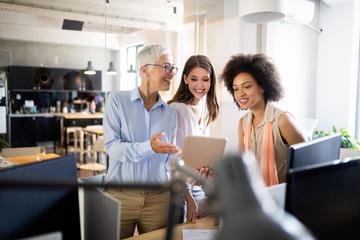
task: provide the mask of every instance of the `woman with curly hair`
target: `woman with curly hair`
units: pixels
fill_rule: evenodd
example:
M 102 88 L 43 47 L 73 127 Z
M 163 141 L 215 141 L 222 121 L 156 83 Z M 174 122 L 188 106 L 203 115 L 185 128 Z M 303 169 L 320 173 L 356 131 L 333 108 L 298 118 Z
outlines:
M 238 147 L 239 151 L 247 151 L 251 150 L 255 155 L 265 184 L 269 186 L 284 182 L 286 178 L 288 147 L 294 144 L 306 141 L 306 139 L 297 125 L 295 120 L 291 114 L 276 107 L 274 102 L 278 102 L 283 97 L 284 93 L 280 80 L 280 76 L 272 60 L 264 54 L 240 54 L 231 57 L 226 65 L 222 75 L 224 81 L 227 89 L 233 97 L 235 102 L 239 109 L 244 110 L 250 110 L 239 120 L 238 131 Z

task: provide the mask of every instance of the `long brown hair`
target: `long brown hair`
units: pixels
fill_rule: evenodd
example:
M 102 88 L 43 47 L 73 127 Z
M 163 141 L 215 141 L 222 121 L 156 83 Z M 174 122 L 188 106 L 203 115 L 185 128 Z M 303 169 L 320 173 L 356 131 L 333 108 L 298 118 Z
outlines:
M 208 119 L 207 126 L 212 122 L 216 120 L 219 114 L 219 105 L 217 101 L 216 92 L 216 75 L 214 67 L 211 63 L 209 58 L 203 55 L 194 55 L 189 58 L 185 64 L 181 77 L 181 81 L 179 87 L 177 91 L 172 99 L 168 101 L 168 104 L 175 102 L 190 104 L 193 102 L 194 97 L 190 91 L 188 86 L 185 82 L 184 75 L 187 76 L 194 68 L 199 67 L 204 69 L 208 71 L 210 76 L 211 85 L 206 97 L 208 113 L 207 117 Z

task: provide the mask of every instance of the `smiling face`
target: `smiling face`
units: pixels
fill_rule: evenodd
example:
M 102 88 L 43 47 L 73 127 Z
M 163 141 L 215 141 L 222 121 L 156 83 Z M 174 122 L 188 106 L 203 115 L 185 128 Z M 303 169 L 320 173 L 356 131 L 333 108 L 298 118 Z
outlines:
M 210 76 L 209 72 L 205 69 L 200 67 L 194 67 L 196 68 L 192 69 L 188 75 L 184 75 L 184 80 L 185 82 L 188 86 L 189 90 L 194 97 L 193 102 L 195 104 L 197 104 L 200 100 L 202 98 L 209 92 L 211 85 Z
M 150 66 L 152 67 L 147 67 L 148 76 L 150 81 L 149 80 L 149 84 L 151 84 L 151 88 L 156 91 L 167 91 L 169 90 L 171 85 L 171 81 L 175 75 L 173 71 L 171 73 L 167 73 L 165 72 L 165 68 L 162 66 Z M 173 65 L 173 59 L 172 55 L 165 54 L 167 55 L 162 55 L 159 59 L 155 64 L 157 65 L 161 65 L 168 64 Z
M 234 78 L 233 82 L 234 96 L 236 100 L 239 104 L 241 109 L 245 110 L 250 109 L 250 110 L 259 106 L 263 104 L 265 104 L 264 95 L 263 96 L 264 91 L 258 84 L 251 74 L 244 72 L 239 74 Z

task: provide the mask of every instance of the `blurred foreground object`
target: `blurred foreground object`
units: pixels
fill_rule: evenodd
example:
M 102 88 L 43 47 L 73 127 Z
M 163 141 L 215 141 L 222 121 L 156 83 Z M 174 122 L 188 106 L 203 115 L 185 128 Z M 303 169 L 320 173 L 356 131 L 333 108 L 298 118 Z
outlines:
M 220 229 L 218 239 L 275 239 L 279 240 L 284 239 L 315 239 L 307 228 L 294 217 L 286 212 L 275 203 L 271 196 L 261 189 L 265 186 L 260 175 L 256 172 L 257 168 L 254 154 L 245 153 L 240 155 L 235 154 L 225 156 L 223 160 L 218 162 L 215 169 L 216 183 L 216 194 L 219 202 L 220 210 Z

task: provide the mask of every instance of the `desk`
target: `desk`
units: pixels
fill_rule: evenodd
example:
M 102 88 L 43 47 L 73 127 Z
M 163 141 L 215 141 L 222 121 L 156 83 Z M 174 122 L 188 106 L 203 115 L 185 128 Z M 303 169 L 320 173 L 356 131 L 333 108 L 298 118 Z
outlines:
M 182 240 L 183 238 L 182 234 L 182 230 L 187 229 L 199 229 L 214 230 L 218 230 L 218 226 L 214 226 L 214 222 L 215 218 L 211 217 L 202 217 L 204 218 L 197 219 L 197 223 L 185 223 L 179 224 L 174 227 L 174 234 L 173 239 L 176 240 Z M 143 234 L 128 238 L 126 239 L 129 240 L 154 240 L 165 239 L 166 233 L 166 228 L 165 228 L 153 231 Z
M 103 114 L 101 113 L 93 113 L 95 114 L 89 113 L 73 113 L 75 114 L 69 113 L 58 113 L 54 115 L 56 116 L 54 117 L 58 117 L 66 119 L 94 119 L 103 118 Z
M 37 162 L 37 155 L 30 155 L 30 156 L 12 157 L 6 158 L 7 161 L 14 163 L 18 163 L 19 165 L 26 164 L 34 162 Z M 54 154 L 45 154 L 45 157 L 40 161 L 45 160 L 47 160 L 59 157 L 61 157 L 60 155 Z
M 101 127 L 97 128 L 83 128 L 83 131 L 89 133 L 97 135 L 95 136 L 99 136 L 103 135 L 103 128 Z

